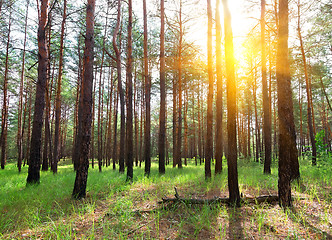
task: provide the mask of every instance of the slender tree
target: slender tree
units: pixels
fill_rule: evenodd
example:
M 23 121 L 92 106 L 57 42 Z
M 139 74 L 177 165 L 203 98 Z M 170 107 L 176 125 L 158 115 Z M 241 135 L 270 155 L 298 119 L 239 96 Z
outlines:
M 4 169 L 5 167 L 7 155 L 7 146 L 8 116 L 8 80 L 9 60 L 9 56 L 10 36 L 11 32 L 12 14 L 12 7 L 10 7 L 10 9 L 8 27 L 7 41 L 6 48 L 5 69 L 3 85 L 3 101 L 2 116 L 1 121 L 2 119 L 1 130 L 0 140 L 1 150 L 1 169 Z
M 236 104 L 236 84 L 234 64 L 233 33 L 232 35 L 231 20 L 231 15 L 228 6 L 227 0 L 223 0 L 224 14 L 224 20 L 225 42 L 225 59 L 226 65 L 227 87 L 227 116 L 228 152 L 227 156 L 228 172 L 228 178 L 229 198 L 230 202 L 239 205 L 240 203 L 240 198 L 238 182 L 237 161 L 237 151 L 236 128 L 236 113 L 237 109 Z
M 126 135 L 127 159 L 127 180 L 132 180 L 133 176 L 133 105 L 133 101 L 132 73 L 132 0 L 128 0 L 128 12 L 129 16 L 128 21 L 128 25 L 127 32 L 128 30 L 127 51 L 127 68 L 126 72 L 127 84 L 127 90 L 128 88 L 127 97 L 128 97 L 127 102 L 128 106 L 127 107 L 127 118 Z
M 159 122 L 160 126 L 159 133 L 159 173 L 164 174 L 165 172 L 165 158 L 166 136 L 166 98 L 165 63 L 165 24 L 164 20 L 165 16 L 164 0 L 160 0 L 161 6 L 161 19 L 160 42 L 160 113 Z M 145 98 L 149 97 L 147 94 Z M 147 100 L 145 101 L 151 101 L 149 100 L 145 99 Z M 147 107 L 146 112 L 148 109 Z M 148 126 L 147 123 L 146 126 Z
M 89 151 L 91 136 L 92 108 L 92 98 L 93 76 L 94 45 L 94 20 L 95 0 L 88 0 L 86 14 L 86 25 L 85 46 L 83 63 L 84 67 L 84 72 L 78 114 L 78 118 L 79 124 L 78 126 L 77 147 L 76 149 L 77 153 L 76 155 L 78 159 L 78 168 L 76 172 L 76 175 L 74 187 L 72 195 L 75 199 L 85 198 L 86 194 L 86 187 L 88 175 L 89 161 Z
M 55 109 L 55 124 L 54 141 L 53 160 L 52 169 L 53 173 L 57 173 L 57 169 L 58 161 L 60 160 L 59 151 L 59 146 L 60 148 L 59 141 L 61 128 L 60 124 L 61 112 L 61 86 L 62 82 L 63 66 L 63 60 L 64 40 L 65 24 L 66 20 L 66 16 L 67 0 L 64 0 L 63 4 L 63 17 L 61 27 L 60 43 L 60 47 L 59 52 L 60 50 L 59 63 L 59 70 L 57 82 L 57 87 Z
M 278 175 L 279 177 L 278 184 L 279 204 L 283 207 L 291 207 L 291 186 L 290 184 L 292 177 L 293 170 L 291 169 L 294 162 L 298 161 L 297 157 L 296 140 L 293 110 L 292 93 L 288 51 L 288 0 L 279 0 L 279 12 L 278 16 L 279 20 L 277 54 L 277 83 L 279 127 L 279 160 Z
M 45 88 L 47 76 L 47 67 L 48 55 L 46 43 L 45 32 L 47 22 L 48 8 L 48 0 L 41 0 L 39 20 L 38 35 L 38 78 L 36 88 L 36 96 L 35 101 L 33 122 L 31 138 L 31 145 L 29 163 L 28 175 L 27 180 L 27 184 L 39 183 L 40 179 L 41 145 L 41 139 L 43 123 L 43 116 L 45 104 Z
M 212 135 L 213 113 L 212 107 L 213 97 L 213 86 L 214 82 L 213 77 L 213 70 L 212 47 L 212 15 L 211 0 L 207 0 L 207 5 L 208 27 L 208 34 L 207 32 L 208 38 L 207 42 L 208 56 L 208 73 L 209 83 L 207 101 L 207 121 L 206 144 L 205 167 L 205 177 L 206 179 L 211 178 L 211 160 L 213 156 L 213 139 Z
M 119 171 L 120 173 L 124 173 L 125 168 L 124 163 L 124 158 L 125 148 L 124 150 L 125 142 L 125 107 L 124 92 L 122 88 L 121 59 L 121 55 L 120 50 L 117 45 L 116 40 L 119 32 L 121 19 L 121 0 L 118 0 L 117 3 L 118 7 L 117 16 L 117 21 L 115 29 L 113 35 L 113 41 L 112 39 L 113 46 L 116 56 L 117 75 L 118 81 L 118 92 L 120 99 L 120 113 L 121 117 L 120 124 L 120 143 L 119 164 Z
M 271 174 L 271 126 L 270 107 L 269 102 L 270 104 L 267 82 L 266 57 L 266 53 L 265 32 L 265 7 L 266 5 L 265 0 L 261 0 L 261 66 L 262 82 L 263 104 L 263 125 L 264 145 L 265 149 L 264 162 L 264 174 Z
M 216 137 L 215 156 L 216 160 L 215 171 L 216 174 L 221 173 L 222 169 L 223 146 L 223 131 L 222 127 L 223 117 L 223 103 L 222 74 L 221 51 L 221 32 L 220 13 L 219 9 L 220 5 L 220 0 L 217 0 L 216 5 L 216 17 L 215 15 L 216 21 L 216 67 L 217 83 L 217 87 L 216 110 L 216 134 L 215 139 Z

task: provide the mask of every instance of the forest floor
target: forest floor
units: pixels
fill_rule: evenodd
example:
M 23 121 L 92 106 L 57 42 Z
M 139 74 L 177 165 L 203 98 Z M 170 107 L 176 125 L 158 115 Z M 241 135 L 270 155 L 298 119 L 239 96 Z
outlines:
M 26 187 L 27 166 L 18 174 L 15 164 L 8 164 L 5 170 L 0 170 L 0 239 L 7 239 L 332 239 L 332 170 L 331 158 L 320 161 L 317 167 L 312 167 L 308 159 L 301 159 L 301 182 L 292 184 L 292 194 L 294 198 L 293 208 L 285 211 L 279 207 L 278 203 L 272 204 L 263 203 L 259 204 L 244 202 L 238 209 L 223 204 L 213 205 L 191 205 L 180 203 L 168 207 L 157 203 L 164 197 L 174 197 L 174 187 L 176 187 L 181 198 L 210 199 L 216 197 L 228 197 L 227 182 L 227 166 L 224 166 L 222 174 L 215 176 L 209 181 L 204 181 L 204 165 L 195 166 L 193 159 L 182 170 L 167 166 L 165 175 L 159 176 L 157 163 L 153 162 L 150 178 L 144 177 L 144 168 L 134 167 L 134 181 L 127 184 L 125 174 L 120 174 L 109 167 L 99 173 L 97 167 L 89 169 L 88 188 L 87 198 L 80 201 L 72 200 L 71 193 L 74 184 L 75 174 L 69 161 L 60 163 L 58 174 L 47 172 L 41 172 L 41 183 L 37 186 Z M 272 175 L 264 175 L 262 164 L 239 159 L 239 185 L 242 196 L 248 198 L 263 195 L 277 195 L 277 163 L 273 164 Z

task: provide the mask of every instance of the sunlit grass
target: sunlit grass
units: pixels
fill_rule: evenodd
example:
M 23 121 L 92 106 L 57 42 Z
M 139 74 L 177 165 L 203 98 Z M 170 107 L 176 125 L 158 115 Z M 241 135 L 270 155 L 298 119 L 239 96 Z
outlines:
M 195 166 L 194 161 L 189 161 L 189 165 L 179 169 L 167 166 L 165 175 L 159 175 L 157 161 L 152 162 L 150 178 L 144 177 L 144 168 L 134 168 L 134 178 L 132 183 L 126 182 L 126 175 L 110 168 L 103 168 L 102 172 L 90 167 L 87 188 L 87 198 L 82 201 L 75 201 L 71 197 L 75 176 L 72 166 L 61 163 L 57 175 L 50 172 L 41 172 L 41 181 L 39 185 L 26 187 L 27 167 L 19 174 L 14 164 L 8 164 L 5 170 L 0 171 L 0 231 L 2 238 L 19 238 L 26 235 L 48 239 L 72 239 L 76 238 L 93 239 L 97 236 L 102 236 L 107 239 L 112 238 L 125 239 L 129 238 L 148 239 L 173 237 L 193 239 L 210 236 L 229 237 L 229 227 L 239 221 L 246 221 L 247 225 L 240 223 L 249 231 L 243 231 L 242 237 L 251 237 L 250 232 L 255 231 L 262 235 L 267 234 L 279 234 L 277 228 L 281 221 L 287 227 L 290 221 L 305 226 L 310 220 L 306 212 L 311 209 L 299 201 L 294 201 L 297 208 L 296 214 L 284 213 L 281 209 L 265 205 L 250 207 L 243 206 L 239 213 L 223 205 L 213 207 L 209 206 L 192 206 L 176 205 L 173 209 L 152 211 L 151 213 L 139 216 L 135 214 L 136 210 L 159 208 L 157 202 L 165 196 L 174 196 L 174 187 L 178 188 L 179 195 L 186 198 L 197 197 L 213 197 L 220 194 L 223 198 L 228 196 L 227 181 L 227 165 L 224 158 L 223 165 L 223 172 L 217 176 L 213 175 L 211 181 L 205 181 L 204 174 L 204 165 Z M 293 184 L 294 192 L 306 195 L 309 202 L 316 201 L 321 207 L 321 213 L 317 221 L 320 225 L 329 226 L 331 219 L 331 172 L 326 171 L 324 175 L 320 174 L 328 165 L 311 166 L 309 159 L 302 159 L 301 164 L 301 185 Z M 250 197 L 277 193 L 277 165 L 273 163 L 271 176 L 263 174 L 263 164 L 241 159 L 238 164 L 240 190 L 243 195 Z M 164 224 L 172 226 L 175 230 L 171 233 L 165 233 Z M 295 237 L 300 233 L 295 229 L 283 233 Z

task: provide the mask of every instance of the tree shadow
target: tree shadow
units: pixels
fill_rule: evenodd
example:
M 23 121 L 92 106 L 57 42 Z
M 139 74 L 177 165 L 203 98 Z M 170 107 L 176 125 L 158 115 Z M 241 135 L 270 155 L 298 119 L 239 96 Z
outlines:
M 228 231 L 228 239 L 244 239 L 243 228 L 243 217 L 241 214 L 241 208 L 228 207 L 227 211 L 228 213 L 229 218 Z
M 306 214 L 305 213 L 303 218 L 303 214 L 299 213 L 294 207 L 290 209 L 290 219 L 294 222 L 301 224 L 304 228 L 308 229 L 320 235 L 321 239 L 327 239 L 332 240 L 332 235 L 329 234 L 329 233 L 322 230 L 311 224 L 308 219 L 312 218 L 311 217 L 310 215 Z

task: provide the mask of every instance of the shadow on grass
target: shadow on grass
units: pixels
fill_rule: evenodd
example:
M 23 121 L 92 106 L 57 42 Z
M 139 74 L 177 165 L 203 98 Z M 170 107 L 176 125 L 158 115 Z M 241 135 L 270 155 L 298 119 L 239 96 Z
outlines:
M 309 214 L 301 214 L 294 208 L 292 208 L 290 212 L 290 218 L 293 222 L 301 224 L 304 228 L 309 229 L 315 233 L 321 235 L 321 239 L 323 239 L 332 240 L 332 235 L 316 227 L 307 220 L 310 219 L 311 216 L 307 215 Z
M 243 218 L 241 214 L 241 208 L 228 207 L 227 211 L 228 213 L 229 220 L 228 227 L 228 239 L 244 239 L 243 230 Z

